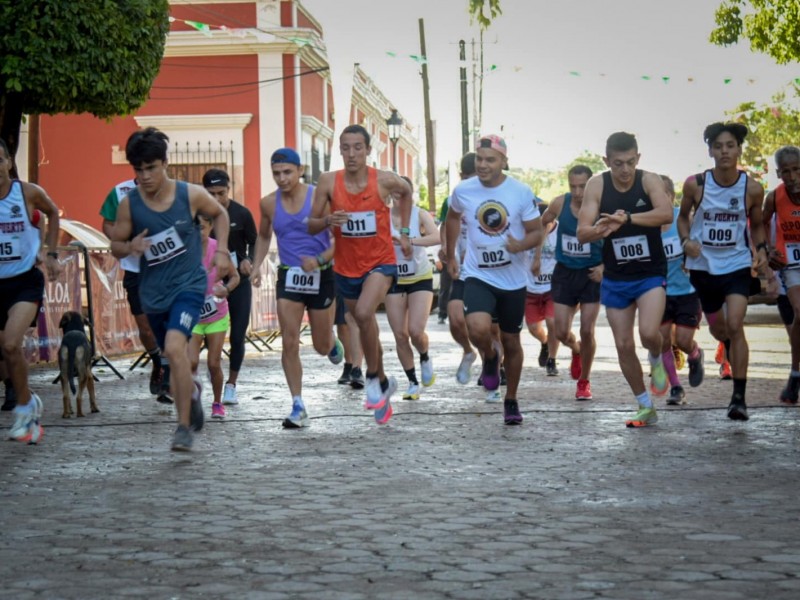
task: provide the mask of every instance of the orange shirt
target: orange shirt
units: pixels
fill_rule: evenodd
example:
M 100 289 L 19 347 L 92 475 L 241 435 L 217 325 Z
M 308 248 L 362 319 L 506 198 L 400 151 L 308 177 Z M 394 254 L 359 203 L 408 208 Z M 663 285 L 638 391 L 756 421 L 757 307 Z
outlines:
M 331 201 L 331 211 L 342 210 L 350 214 L 350 219 L 344 226 L 333 228 L 335 240 L 334 271 L 343 276 L 355 278 L 362 277 L 379 265 L 396 264 L 396 257 L 392 242 L 390 207 L 382 200 L 377 180 L 378 171 L 368 166 L 368 179 L 366 187 L 358 193 L 352 194 L 348 192 L 344 179 L 344 171 L 338 171 L 335 176 L 333 195 Z
M 786 191 L 785 185 L 781 183 L 775 190 L 776 236 L 775 248 L 780 252 L 787 262 L 787 268 L 800 268 L 800 206 L 792 202 Z

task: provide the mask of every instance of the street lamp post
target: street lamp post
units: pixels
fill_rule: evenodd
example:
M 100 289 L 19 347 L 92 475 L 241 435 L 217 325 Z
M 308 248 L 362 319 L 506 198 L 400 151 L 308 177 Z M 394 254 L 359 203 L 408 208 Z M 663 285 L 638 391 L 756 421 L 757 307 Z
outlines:
M 392 114 L 386 122 L 388 129 L 388 137 L 392 144 L 392 168 L 394 172 L 397 172 L 396 156 L 396 149 L 397 143 L 400 137 L 403 121 L 396 109 L 392 109 Z

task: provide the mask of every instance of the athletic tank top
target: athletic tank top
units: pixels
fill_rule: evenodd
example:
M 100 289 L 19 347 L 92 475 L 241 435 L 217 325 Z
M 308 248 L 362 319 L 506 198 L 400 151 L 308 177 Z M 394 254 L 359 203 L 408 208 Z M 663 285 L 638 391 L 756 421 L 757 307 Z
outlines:
M 152 314 L 168 312 L 178 294 L 185 292 L 203 294 L 206 288 L 207 279 L 202 260 L 202 251 L 199 227 L 192 216 L 187 183 L 176 180 L 175 198 L 171 206 L 163 212 L 154 211 L 145 204 L 137 187 L 128 193 L 132 223 L 132 238 L 147 228 L 151 246 L 143 255 L 141 261 L 140 298 L 145 313 Z
M 210 237 L 207 241 L 206 253 L 203 259 L 203 265 L 207 273 L 207 281 L 204 302 L 200 314 L 200 323 L 212 323 L 218 321 L 226 316 L 229 311 L 228 300 L 224 297 L 215 297 L 213 293 L 213 289 L 218 280 L 217 275 L 216 266 L 209 271 L 212 259 L 218 247 L 217 241 Z
M 782 182 L 775 190 L 774 195 L 775 215 L 774 219 L 775 227 L 775 239 L 774 246 L 785 258 L 787 264 L 785 269 L 800 269 L 800 205 L 794 203 L 790 198 Z
M 555 256 L 558 262 L 564 266 L 573 269 L 584 269 L 598 266 L 602 261 L 602 253 L 603 241 L 599 240 L 589 243 L 582 243 L 577 240 L 577 234 L 578 218 L 572 213 L 571 206 L 572 194 L 567 192 L 564 197 L 562 208 L 558 220 L 558 237 L 555 249 Z
M 677 207 L 673 209 L 673 221 L 668 230 L 661 233 L 662 242 L 667 262 L 667 283 L 666 292 L 668 296 L 679 296 L 693 293 L 695 290 L 690 281 L 688 274 L 683 267 L 684 255 L 677 229 L 677 218 L 680 210 Z
M 656 276 L 666 276 L 666 260 L 659 227 L 649 227 L 632 224 L 625 224 L 604 240 L 603 248 L 604 276 L 611 280 L 631 281 Z M 637 169 L 632 187 L 623 193 L 615 188 L 609 171 L 603 172 L 603 191 L 600 204 L 600 213 L 613 213 L 619 209 L 629 211 L 633 214 L 650 211 L 653 207 L 651 200 L 644 190 L 642 182 L 643 172 Z
M 752 266 L 752 257 L 749 245 L 747 222 L 746 195 L 748 179 L 746 173 L 740 172 L 737 181 L 730 186 L 721 186 L 715 181 L 712 170 L 708 170 L 703 175 L 703 190 L 701 199 L 695 211 L 689 235 L 692 240 L 700 242 L 701 246 L 700 256 L 696 258 L 686 257 L 686 265 L 687 269 L 704 271 L 716 275 L 722 275 Z
M 338 171 L 335 175 L 334 191 L 331 201 L 331 211 L 343 210 L 349 214 L 349 221 L 342 226 L 333 228 L 335 240 L 334 271 L 343 276 L 354 278 L 362 277 L 378 265 L 394 265 L 396 261 L 391 235 L 390 208 L 381 197 L 377 179 L 378 171 L 368 166 L 368 180 L 365 189 L 353 194 L 348 192 L 344 180 L 344 171 Z
M 426 247 L 412 246 L 412 254 L 410 258 L 404 258 L 400 244 L 394 244 L 395 255 L 398 271 L 398 284 L 406 285 L 433 278 L 432 266 L 427 257 Z M 409 223 L 409 238 L 421 238 L 421 232 L 418 206 L 413 205 Z M 399 238 L 400 234 L 392 222 L 392 235 Z
M 12 180 L 9 191 L 5 198 L 0 199 L 0 279 L 7 279 L 30 271 L 34 266 L 40 246 L 40 230 L 30 222 L 21 182 L 17 180 Z
M 287 212 L 282 203 L 282 197 L 279 189 L 276 193 L 276 202 L 273 226 L 276 236 L 280 261 L 283 266 L 294 267 L 302 267 L 302 256 L 309 256 L 313 257 L 323 253 L 330 247 L 330 232 L 326 229 L 312 236 L 308 231 L 308 218 L 311 212 L 314 190 L 314 186 L 309 186 L 304 203 L 300 211 L 294 214 Z
M 555 227 L 550 233 L 546 235 L 541 254 L 539 275 L 534 275 L 532 271 L 528 270 L 527 292 L 534 294 L 542 294 L 551 291 L 551 282 L 556 263 L 556 247 L 558 240 L 559 221 L 555 221 Z M 530 250 L 530 259 L 532 264 L 535 256 L 535 250 Z

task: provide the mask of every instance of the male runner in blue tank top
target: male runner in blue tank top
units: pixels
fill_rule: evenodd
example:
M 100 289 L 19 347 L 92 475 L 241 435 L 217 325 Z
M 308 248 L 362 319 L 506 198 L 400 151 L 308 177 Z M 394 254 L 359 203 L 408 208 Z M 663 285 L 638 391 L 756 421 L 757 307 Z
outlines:
M 697 292 L 712 335 L 726 345 L 733 374 L 733 392 L 726 416 L 733 420 L 749 420 L 745 398 L 749 350 L 744 331 L 744 322 L 752 280 L 751 269 L 763 270 L 767 263 L 767 245 L 762 221 L 763 187 L 737 168 L 747 130 L 741 123 L 717 123 L 710 124 L 704 131 L 704 138 L 715 166 L 702 174 L 690 176 L 685 182 L 678 221 L 678 231 L 684 251 L 691 281 Z M 757 255 L 751 254 L 747 220 Z
M 637 310 L 639 314 L 639 332 L 642 345 L 648 350 L 651 369 L 651 391 L 657 395 L 665 395 L 670 385 L 661 358 L 662 338 L 659 330 L 666 300 L 665 294 L 667 265 L 660 230 L 661 225 L 672 223 L 672 207 L 659 175 L 636 169 L 640 156 L 635 136 L 618 131 L 607 139 L 604 161 L 609 170 L 590 179 L 587 184 L 578 222 L 577 236 L 580 243 L 604 239 L 602 254 L 604 266 L 601 297 L 615 341 L 620 367 L 638 403 L 638 412 L 625 422 L 627 427 L 643 427 L 657 423 L 657 414 L 646 388 L 634 340 L 634 326 Z
M 3 357 L 17 397 L 17 404 L 13 410 L 14 421 L 8 433 L 8 438 L 32 444 L 38 443 L 44 433 L 41 425 L 42 403 L 38 395 L 30 390 L 28 380 L 28 364 L 22 349 L 23 337 L 38 313 L 43 299 L 45 283 L 43 273 L 36 265 L 41 242 L 40 231 L 31 220 L 37 208 L 48 217 L 47 243 L 48 249 L 44 264 L 48 279 L 55 282 L 61 271 L 56 250 L 59 233 L 59 216 L 57 207 L 42 188 L 34 184 L 10 178 L 12 162 L 6 143 L 0 138 L 0 345 L 3 349 Z
M 203 187 L 171 179 L 167 172 L 168 136 L 152 127 L 132 133 L 126 144 L 126 158 L 134 169 L 138 185 L 120 203 L 112 236 L 111 251 L 118 258 L 134 255 L 140 257 L 140 299 L 155 336 L 170 365 L 170 386 L 178 414 L 178 426 L 173 437 L 172 451 L 189 451 L 193 442 L 192 429 L 198 431 L 203 425 L 200 382 L 192 380 L 188 343 L 205 299 L 207 276 L 203 266 L 200 233 L 196 217 L 199 212 L 213 219 L 213 228 L 219 247 L 210 266 L 217 269 L 219 279 L 224 279 L 233 269 L 227 247 L 229 224 L 227 212 Z

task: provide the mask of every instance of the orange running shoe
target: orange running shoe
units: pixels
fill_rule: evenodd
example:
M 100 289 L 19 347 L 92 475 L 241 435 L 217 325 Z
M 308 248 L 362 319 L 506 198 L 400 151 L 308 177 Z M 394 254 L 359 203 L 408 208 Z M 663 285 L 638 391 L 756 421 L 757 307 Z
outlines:
M 715 357 L 715 362 L 722 365 L 725 360 L 725 347 L 723 342 L 719 342 L 716 350 Z
M 732 371 L 730 363 L 726 360 L 721 363 L 719 370 L 720 375 L 720 379 L 725 380 L 732 380 Z

